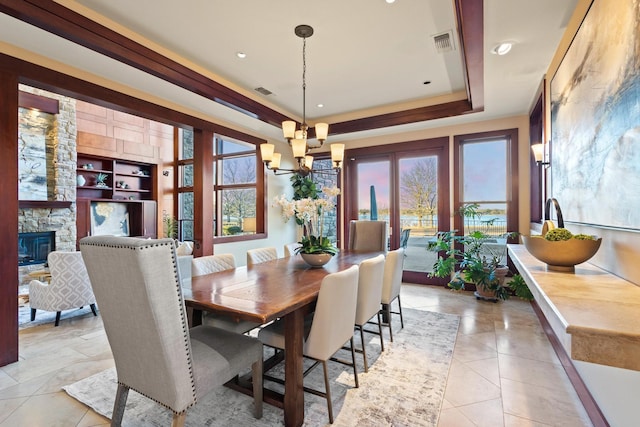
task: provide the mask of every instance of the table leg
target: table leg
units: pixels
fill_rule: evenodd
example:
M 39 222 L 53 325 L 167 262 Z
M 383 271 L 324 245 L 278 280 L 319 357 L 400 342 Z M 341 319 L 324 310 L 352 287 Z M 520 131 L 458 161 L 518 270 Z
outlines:
M 304 415 L 303 365 L 303 345 L 304 323 L 304 310 L 298 309 L 288 314 L 284 317 L 285 327 L 285 381 L 284 410 L 285 426 L 292 426 L 297 427 L 303 425 Z

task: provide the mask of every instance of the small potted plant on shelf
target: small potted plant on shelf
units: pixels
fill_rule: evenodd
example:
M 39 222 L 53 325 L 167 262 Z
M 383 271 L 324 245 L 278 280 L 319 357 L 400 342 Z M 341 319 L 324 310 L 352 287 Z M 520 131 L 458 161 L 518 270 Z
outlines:
M 106 181 L 108 177 L 108 175 L 104 173 L 98 173 L 98 174 L 96 177 L 96 187 L 101 188 L 108 188 L 108 186 L 106 183 Z
M 506 300 L 510 295 L 509 288 L 520 298 L 528 300 L 534 299 L 524 280 L 517 274 L 513 276 L 509 282 L 505 283 L 509 269 L 504 263 L 506 256 L 506 245 L 497 244 L 496 236 L 492 236 L 481 230 L 476 230 L 464 236 L 457 235 L 458 229 L 445 232 L 440 232 L 434 241 L 429 242 L 428 251 L 443 252 L 445 256 L 439 256 L 433 267 L 430 277 L 452 277 L 447 286 L 455 290 L 464 290 L 466 283 L 474 283 L 476 287 L 476 298 L 495 301 L 499 299 Z M 474 219 L 490 227 L 495 220 L 481 221 L 477 204 L 469 204 L 460 208 L 458 212 L 461 216 L 468 220 Z M 497 237 L 504 238 L 516 237 L 520 233 L 514 232 L 507 232 Z

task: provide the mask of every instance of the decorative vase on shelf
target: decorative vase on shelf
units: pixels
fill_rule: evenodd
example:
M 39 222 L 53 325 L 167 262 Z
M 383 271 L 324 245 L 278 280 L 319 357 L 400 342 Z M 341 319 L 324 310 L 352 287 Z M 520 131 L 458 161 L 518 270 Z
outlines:
M 77 185 L 80 186 L 84 186 L 86 184 L 86 180 L 83 175 L 77 175 Z
M 303 253 L 301 251 L 300 255 L 306 263 L 312 267 L 321 267 L 328 263 L 331 259 L 333 255 L 325 253 L 315 253 L 317 254 Z

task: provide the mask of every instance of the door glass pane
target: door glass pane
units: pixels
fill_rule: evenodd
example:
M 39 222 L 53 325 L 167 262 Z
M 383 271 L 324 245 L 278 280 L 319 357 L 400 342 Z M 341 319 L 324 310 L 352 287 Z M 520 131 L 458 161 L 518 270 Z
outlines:
M 430 272 L 438 254 L 426 250 L 429 239 L 434 237 L 438 229 L 438 188 L 437 184 L 438 170 L 438 160 L 436 156 L 417 157 L 399 159 L 400 224 L 401 229 L 400 246 L 405 248 L 404 271 Z
M 358 196 L 358 220 L 365 220 L 376 219 L 377 214 L 377 220 L 389 221 L 390 195 L 389 197 L 390 181 L 390 165 L 388 161 L 359 163 L 357 168 L 358 184 L 357 192 Z M 375 203 L 372 195 L 372 188 L 375 195 Z
M 464 226 L 466 235 L 478 231 L 484 233 L 487 237 L 483 246 L 483 251 L 482 255 L 488 259 L 499 258 L 501 264 L 506 265 L 506 249 L 507 239 L 506 235 L 507 231 L 507 226 L 506 215 L 507 207 L 506 203 L 494 203 L 490 204 L 478 204 L 476 216 L 464 218 Z
M 337 244 L 337 205 L 333 209 L 324 211 L 323 222 L 323 234 L 328 237 L 333 244 Z M 317 173 L 313 175 L 313 180 L 319 189 L 327 187 L 338 187 L 338 177 L 334 174 Z M 328 170 L 332 168 L 332 163 L 331 159 L 316 159 L 314 162 L 314 168 L 321 169 L 326 169 Z
M 509 231 L 506 227 L 507 221 L 508 156 L 507 143 L 505 139 L 479 141 L 465 142 L 462 147 L 463 171 L 463 187 L 462 200 L 465 205 L 474 204 L 476 214 L 463 219 L 464 232 L 467 234 L 479 231 L 487 235 L 488 243 L 483 245 L 484 255 L 488 258 L 501 257 L 501 263 L 506 264 L 506 246 L 507 242 L 505 234 Z
M 194 207 L 193 192 L 183 192 L 179 194 L 179 236 L 181 240 L 193 240 L 194 238 L 193 230 L 194 214 Z
M 179 165 L 179 187 L 193 187 L 193 164 Z
M 465 142 L 463 146 L 463 202 L 468 203 L 495 201 L 506 201 L 507 177 L 507 145 L 505 139 L 476 142 Z
M 180 134 L 179 135 L 181 142 L 179 145 L 179 159 L 182 160 L 189 159 L 193 159 L 193 141 L 194 137 L 193 132 L 194 131 L 188 130 L 179 129 Z

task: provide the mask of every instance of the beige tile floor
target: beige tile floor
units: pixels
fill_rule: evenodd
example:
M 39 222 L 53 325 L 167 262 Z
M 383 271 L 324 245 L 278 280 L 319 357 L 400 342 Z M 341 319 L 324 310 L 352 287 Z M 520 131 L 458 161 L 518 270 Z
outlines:
M 588 418 L 529 304 L 515 299 L 495 304 L 476 300 L 471 293 L 454 293 L 442 288 L 404 284 L 402 290 L 403 307 L 423 309 L 460 315 L 461 321 L 439 423 L 441 427 L 490 426 L 590 426 Z M 100 318 L 88 317 L 64 321 L 58 328 L 47 325 L 26 329 L 20 332 L 20 361 L 0 368 L 0 427 L 75 426 L 79 427 L 106 426 L 109 420 L 97 414 L 61 391 L 61 387 L 113 366 L 113 361 Z

